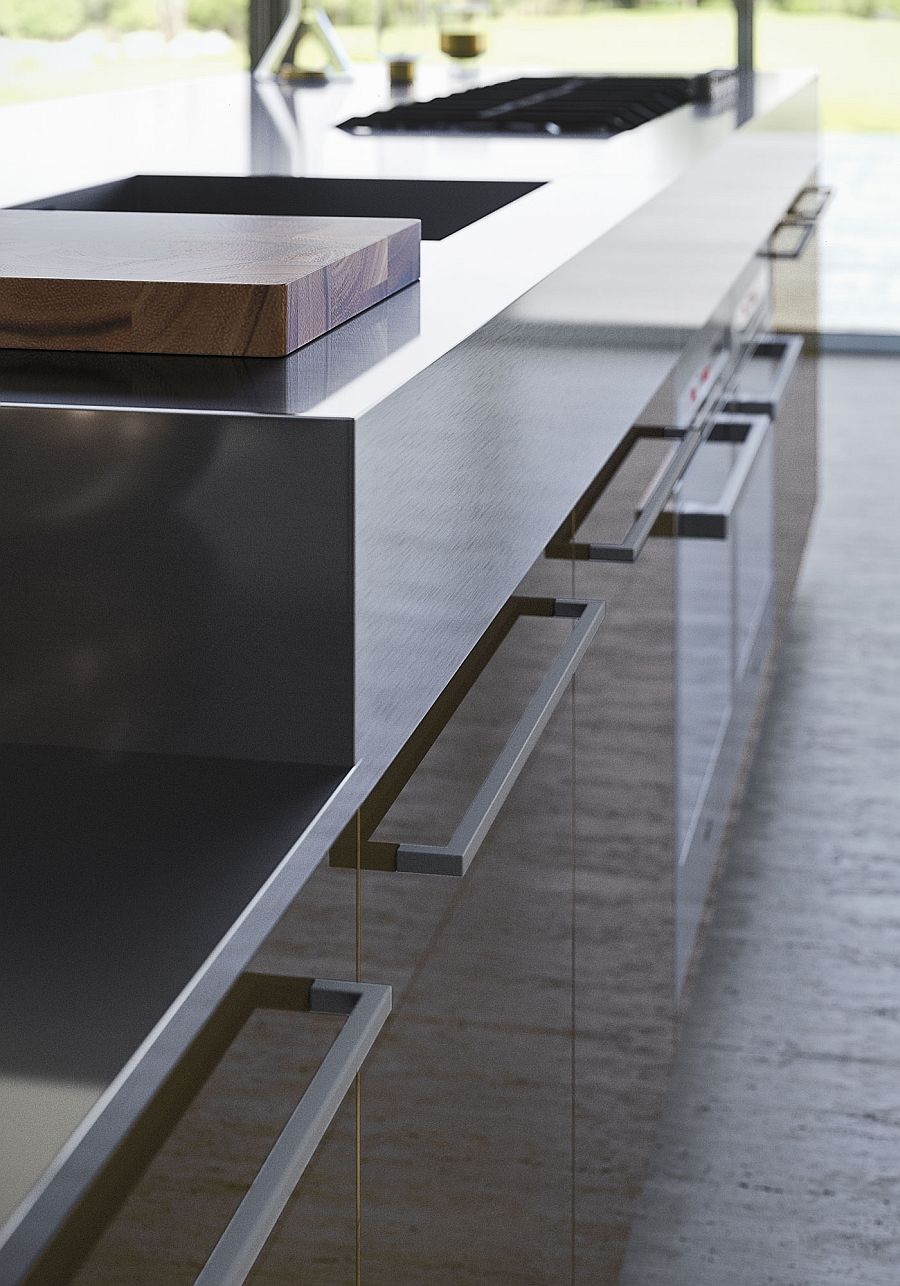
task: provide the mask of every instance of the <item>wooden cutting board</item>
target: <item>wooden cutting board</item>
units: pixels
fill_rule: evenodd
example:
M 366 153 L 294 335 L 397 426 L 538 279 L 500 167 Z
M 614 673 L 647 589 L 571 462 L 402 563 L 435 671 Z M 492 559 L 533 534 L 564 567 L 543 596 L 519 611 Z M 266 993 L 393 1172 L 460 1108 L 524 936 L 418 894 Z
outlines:
M 86 351 L 274 357 L 287 354 L 418 279 L 421 223 L 413 219 L 347 218 L 63 211 L 0 210 L 0 347 Z

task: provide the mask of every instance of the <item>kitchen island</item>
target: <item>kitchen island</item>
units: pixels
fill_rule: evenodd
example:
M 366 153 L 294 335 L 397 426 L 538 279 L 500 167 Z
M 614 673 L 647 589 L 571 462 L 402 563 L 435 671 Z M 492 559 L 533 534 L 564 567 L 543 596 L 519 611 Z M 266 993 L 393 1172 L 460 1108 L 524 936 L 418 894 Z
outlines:
M 255 92 L 246 77 L 116 96 L 126 129 L 103 155 L 84 144 L 111 105 L 97 100 L 5 110 L 13 154 L 36 150 L 27 128 L 52 121 L 62 158 L 38 177 L 12 162 L 4 171 L 0 200 L 13 205 L 135 173 L 280 173 L 327 177 L 516 182 L 531 190 L 442 239 L 430 240 L 425 219 L 421 282 L 279 363 L 182 358 L 161 368 L 156 358 L 0 354 L 0 412 L 11 425 L 22 406 L 56 408 L 61 423 L 84 407 L 221 416 L 290 417 L 313 433 L 352 426 L 355 485 L 355 755 L 346 768 L 311 774 L 298 803 L 283 767 L 257 767 L 258 789 L 217 784 L 190 823 L 196 832 L 215 808 L 220 826 L 204 831 L 206 883 L 187 879 L 177 900 L 202 928 L 192 956 L 172 957 L 167 918 L 150 926 L 132 959 L 127 1023 L 107 1001 L 95 1060 L 87 1071 L 65 1055 L 79 1021 L 77 979 L 110 971 L 89 916 L 70 958 L 78 970 L 66 1000 L 68 1028 L 45 1027 L 10 1079 L 11 1116 L 25 1125 L 5 1192 L 6 1214 L 23 1198 L 0 1251 L 0 1281 L 56 1280 L 64 1259 L 40 1258 L 72 1212 L 97 1223 L 89 1192 L 105 1164 L 122 1153 L 133 1127 L 249 965 L 328 978 L 356 975 L 353 897 L 336 908 L 329 892 L 341 870 L 326 859 L 517 589 L 561 598 L 559 577 L 541 578 L 542 553 L 637 424 L 690 422 L 681 400 L 756 286 L 746 267 L 816 172 L 816 86 L 809 75 L 758 75 L 751 109 L 740 127 L 736 105 L 714 113 L 688 106 L 615 140 L 355 138 L 333 129 L 336 122 L 379 102 L 372 80 L 283 96 L 272 85 Z M 215 917 L 189 911 L 192 897 L 205 906 L 214 890 L 217 834 L 241 877 Z M 22 916 L 30 931 L 8 938 L 20 960 L 38 929 L 48 881 L 26 880 L 16 897 L 33 900 Z M 420 949 L 410 941 L 406 954 L 384 956 L 382 976 L 398 995 Z M 141 792 L 140 843 L 153 852 L 154 804 Z M 125 862 L 135 859 L 135 814 L 125 809 Z M 59 969 L 51 939 L 34 992 Z M 533 1280 L 575 1276 L 551 1257 Z M 393 1280 L 427 1280 L 420 1268 L 394 1263 Z M 323 917 L 299 948 L 289 926 Z M 51 925 L 79 895 L 63 884 Z M 92 860 L 81 834 L 71 848 L 80 867 Z M 341 1281 L 351 1269 L 322 1266 L 320 1280 Z M 120 778 L 111 775 L 103 791 L 128 800 Z M 119 871 L 118 894 L 123 906 L 135 892 Z M 179 830 L 170 846 L 176 863 L 189 831 Z M 78 790 L 66 826 L 79 832 L 78 807 Z M 30 1044 L 7 1025 L 11 1049 Z

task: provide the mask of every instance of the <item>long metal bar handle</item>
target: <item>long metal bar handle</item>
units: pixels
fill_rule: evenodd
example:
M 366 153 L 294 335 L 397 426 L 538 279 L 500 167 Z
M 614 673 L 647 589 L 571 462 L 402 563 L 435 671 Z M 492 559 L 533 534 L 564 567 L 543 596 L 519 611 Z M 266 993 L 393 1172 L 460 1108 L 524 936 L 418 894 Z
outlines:
M 573 541 L 567 545 L 554 545 L 553 557 L 563 557 L 567 549 L 569 556 L 585 558 L 591 561 L 612 562 L 633 564 L 637 561 L 659 517 L 670 500 L 672 491 L 688 467 L 701 443 L 703 435 L 699 428 L 685 431 L 678 446 L 658 476 L 623 540 L 617 543 L 592 542 L 584 543 Z
M 740 447 L 735 465 L 731 470 L 718 500 L 714 505 L 686 504 L 677 512 L 677 533 L 678 537 L 724 540 L 729 537 L 732 519 L 739 500 L 746 486 L 763 447 L 772 430 L 772 421 L 766 414 L 751 417 L 725 414 L 717 417 L 708 441 L 729 440 L 728 436 L 734 427 L 750 421 L 750 427 Z
M 597 600 L 580 601 L 556 599 L 553 615 L 576 618 L 577 622 L 532 699 L 513 730 L 504 748 L 447 844 L 443 846 L 399 844 L 396 856 L 396 870 L 461 877 L 466 873 L 489 829 L 513 787 L 605 616 L 605 603 Z
M 769 237 L 766 248 L 758 252 L 759 257 L 770 259 L 796 260 L 802 256 L 816 229 L 815 221 L 796 218 L 786 218 L 777 224 Z M 796 242 L 793 246 L 787 249 L 779 250 L 774 243 L 781 230 L 788 230 L 798 234 Z
M 784 396 L 804 347 L 803 336 L 791 335 L 761 334 L 758 339 L 749 360 L 751 364 L 756 359 L 777 359 L 776 368 L 769 388 L 762 393 L 745 392 L 739 387 L 726 404 L 726 410 L 747 414 L 765 414 L 776 420 Z
M 195 1280 L 195 1286 L 240 1286 L 246 1279 L 391 1011 L 391 987 L 386 985 L 316 979 L 310 987 L 310 1009 L 316 1012 L 347 1013 L 347 1019 L 211 1254 Z
M 809 185 L 801 190 L 787 211 L 787 217 L 802 221 L 816 221 L 822 215 L 834 196 L 835 189 L 831 186 L 823 185 Z M 808 199 L 812 200 L 812 208 L 804 208 L 803 204 Z

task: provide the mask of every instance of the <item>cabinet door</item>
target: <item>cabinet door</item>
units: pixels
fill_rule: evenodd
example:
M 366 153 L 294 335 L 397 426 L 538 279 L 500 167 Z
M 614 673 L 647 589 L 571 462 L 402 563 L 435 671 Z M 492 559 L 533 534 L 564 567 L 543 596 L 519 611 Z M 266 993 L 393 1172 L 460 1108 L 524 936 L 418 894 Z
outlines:
M 727 821 L 736 800 L 752 722 L 760 700 L 772 638 L 773 560 L 773 428 L 768 415 L 726 413 L 715 417 L 708 436 L 685 477 L 678 501 L 677 747 L 679 819 L 677 894 L 676 972 L 680 986 L 696 944 Z
M 775 594 L 776 628 L 783 628 L 806 545 L 818 495 L 818 355 L 816 338 L 806 336 L 792 377 L 776 411 L 774 450 L 775 508 Z
M 818 235 L 818 220 L 827 216 L 828 190 L 816 187 L 818 175 L 816 170 L 809 175 L 808 185 L 799 192 L 788 217 L 814 226 L 811 234 L 795 254 L 790 235 L 774 242 L 776 257 L 772 257 L 774 321 L 777 331 L 785 333 L 798 333 L 811 339 L 817 336 L 819 325 L 819 265 L 820 247 Z
M 816 198 L 828 190 L 816 188 L 817 176 L 814 172 L 794 203 L 801 216 L 811 219 L 810 234 L 797 255 L 772 259 L 773 319 L 778 339 L 798 335 L 803 344 L 790 379 L 784 383 L 784 394 L 778 405 L 767 408 L 776 420 L 775 447 L 775 516 L 776 584 L 775 597 L 776 635 L 783 629 L 818 495 L 818 351 L 820 268 L 820 240 L 817 220 L 827 216 L 827 202 Z M 766 378 L 763 369 L 755 379 Z
M 676 541 L 678 572 L 677 657 L 677 846 L 679 862 L 683 867 L 696 840 L 704 845 L 710 856 L 718 851 L 719 836 L 705 810 L 708 792 L 726 736 L 734 698 L 733 548 L 728 540 L 682 539 Z M 705 442 L 679 490 L 678 505 L 714 506 L 726 485 L 734 464 L 735 448 L 727 444 L 713 446 Z M 679 952 L 682 973 L 690 946 Z M 705 899 L 706 881 L 704 877 L 700 907 Z
M 556 1285 L 572 1278 L 573 944 L 573 740 L 571 683 L 567 682 L 524 767 L 464 875 L 457 877 L 395 871 L 362 870 L 361 927 L 363 977 L 385 976 L 394 986 L 395 1007 L 389 1024 L 362 1077 L 362 1281 L 369 1286 L 445 1286 L 510 1281 Z M 417 845 L 442 843 L 457 826 L 579 624 L 565 617 L 521 616 L 513 626 L 377 830 L 375 839 Z M 570 570 L 542 565 L 524 588 L 570 587 Z
M 226 1229 L 240 1240 L 230 1224 L 264 1164 L 271 1167 L 299 1106 L 328 1089 L 328 1064 L 353 1035 L 346 1012 L 319 1012 L 304 979 L 354 979 L 356 948 L 355 880 L 325 866 L 319 867 L 237 988 L 251 979 L 254 992 L 197 1042 L 190 1058 L 198 1066 L 208 1062 L 196 1093 L 181 1091 L 189 1103 L 141 1171 L 72 1280 L 83 1286 L 194 1283 Z M 352 1285 L 356 1280 L 358 1210 L 356 1085 L 344 1059 L 341 1102 L 247 1280 L 256 1283 L 292 1282 Z M 229 1276 L 232 1256 L 221 1249 L 201 1280 L 213 1286 L 245 1276 Z M 272 1175 L 262 1202 L 271 1200 Z
M 817 413 L 818 362 L 815 338 L 774 333 L 763 337 L 742 372 L 738 392 L 732 403 L 732 410 L 753 414 L 766 414 L 774 420 L 774 552 L 776 636 L 783 630 L 807 540 L 818 493 L 818 438 Z M 776 282 L 782 268 L 776 267 Z M 806 253 L 813 253 L 809 243 Z
M 608 607 L 604 626 L 579 670 L 574 685 L 575 790 L 574 1013 L 574 1281 L 580 1286 L 606 1286 L 616 1281 L 651 1153 L 674 1041 L 674 541 L 651 536 L 633 564 L 581 560 L 575 564 L 575 593 L 604 599 Z M 578 531 L 578 541 L 618 541 L 634 517 L 635 504 L 660 462 L 677 448 L 663 441 L 639 441 Z

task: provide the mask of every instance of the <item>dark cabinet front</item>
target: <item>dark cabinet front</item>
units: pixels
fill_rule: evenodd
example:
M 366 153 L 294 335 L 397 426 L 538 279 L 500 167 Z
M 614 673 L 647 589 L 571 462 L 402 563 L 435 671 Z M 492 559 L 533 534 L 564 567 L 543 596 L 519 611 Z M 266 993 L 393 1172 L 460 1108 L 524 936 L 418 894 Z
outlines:
M 575 1239 L 573 1281 L 580 1286 L 606 1286 L 616 1281 L 652 1151 L 674 1043 L 674 772 L 675 554 L 671 541 L 651 536 L 627 564 L 588 556 L 573 563 L 576 593 L 604 599 L 608 607 L 604 628 L 576 677 L 574 694 L 575 826 L 573 1118 Z M 686 457 L 683 443 L 640 438 L 573 536 L 597 553 L 623 539 L 634 519 L 635 507 L 651 480 Z
M 773 593 L 773 428 L 769 416 L 724 414 L 713 417 L 705 440 L 677 490 L 674 512 L 678 595 L 676 638 L 676 759 L 677 801 L 675 970 L 678 989 L 683 986 L 697 943 L 746 747 L 749 727 L 759 700 L 772 639 Z
M 390 1006 L 389 987 L 356 985 L 356 907 L 354 879 L 325 865 L 318 868 L 276 930 L 175 1069 L 86 1204 L 71 1231 L 58 1240 L 30 1280 L 116 1286 L 163 1286 L 301 1282 L 332 1286 L 356 1283 L 359 1227 L 357 1073 L 380 1034 Z
M 571 680 L 567 682 L 504 803 L 463 873 L 444 875 L 405 870 L 362 870 L 360 902 L 362 977 L 389 976 L 394 987 L 395 1011 L 362 1079 L 362 1281 L 378 1286 L 520 1280 L 537 1283 L 568 1281 L 572 1272 L 572 1164 L 573 760 Z M 580 624 L 568 616 L 520 616 L 374 835 L 375 841 L 399 843 L 409 852 L 448 847 L 530 705 Z
M 775 637 L 782 634 L 817 500 L 818 484 L 818 387 L 820 252 L 819 221 L 827 211 L 833 191 L 818 185 L 816 172 L 812 173 L 762 250 L 771 265 L 773 333 L 762 337 L 740 377 L 738 389 L 731 408 L 739 412 L 767 414 L 775 421 L 774 471 L 775 593 Z
M 562 533 L 518 589 L 517 601 L 526 605 L 377 826 L 361 826 L 360 912 L 362 977 L 385 978 L 394 988 L 394 1011 L 361 1077 L 362 1279 L 365 1283 L 566 1282 L 615 1283 L 651 1150 L 674 1038 L 674 548 L 671 540 L 647 539 L 633 564 L 574 559 Z M 498 764 L 511 763 L 510 747 L 564 656 L 573 657 L 593 612 L 597 621 L 503 804 L 456 876 L 396 868 L 429 861 L 447 862 Z M 641 492 L 683 446 L 660 438 L 638 441 L 588 514 L 578 515 L 575 543 L 630 527 Z M 353 835 L 332 860 L 352 861 Z

